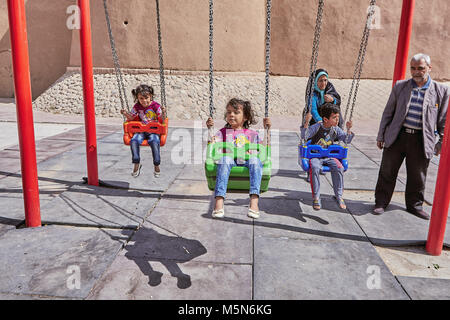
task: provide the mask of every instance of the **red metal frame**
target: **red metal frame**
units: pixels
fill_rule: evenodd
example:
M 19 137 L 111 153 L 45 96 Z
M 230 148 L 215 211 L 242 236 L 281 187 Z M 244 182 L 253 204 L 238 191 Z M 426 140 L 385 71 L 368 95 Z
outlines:
M 448 112 L 447 114 L 443 142 L 437 176 L 430 223 L 426 247 L 427 252 L 433 255 L 440 255 L 442 251 L 450 201 L 450 189 L 448 185 L 450 180 L 450 131 L 450 122 Z
M 96 135 L 95 111 L 94 94 L 93 73 L 92 50 L 91 29 L 89 0 L 78 0 L 78 4 L 80 9 L 80 36 L 81 62 L 83 89 L 85 125 L 86 143 L 87 168 L 88 174 L 88 184 L 97 186 L 99 185 L 98 176 L 97 148 Z
M 39 191 L 37 169 L 35 141 L 30 77 L 28 44 L 26 26 L 26 18 L 24 0 L 8 0 L 8 13 L 11 43 L 13 71 L 17 115 L 17 119 L 21 165 L 22 181 L 25 215 L 26 227 L 37 227 L 41 226 Z
M 415 3 L 415 0 L 403 0 L 401 17 L 398 38 L 396 56 L 395 63 L 392 86 L 399 80 L 405 79 L 407 66 L 408 66 L 408 57 L 410 41 L 412 31 L 413 15 Z

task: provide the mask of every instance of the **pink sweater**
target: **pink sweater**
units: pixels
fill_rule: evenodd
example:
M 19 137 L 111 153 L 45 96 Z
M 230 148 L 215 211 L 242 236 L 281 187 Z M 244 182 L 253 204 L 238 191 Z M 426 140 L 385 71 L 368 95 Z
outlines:
M 135 116 L 139 116 L 140 120 L 145 124 L 149 123 L 147 122 L 158 120 L 159 122 L 163 122 L 161 117 L 162 113 L 160 104 L 154 101 L 153 100 L 149 107 L 143 107 L 138 103 L 136 103 L 133 107 L 131 111 L 131 114 Z
M 216 136 L 216 141 L 219 142 L 223 141 L 224 142 L 231 142 L 237 147 L 242 147 L 248 143 L 261 143 L 257 132 L 250 129 L 246 129 L 236 130 L 229 128 L 223 128 L 217 132 L 215 136 Z

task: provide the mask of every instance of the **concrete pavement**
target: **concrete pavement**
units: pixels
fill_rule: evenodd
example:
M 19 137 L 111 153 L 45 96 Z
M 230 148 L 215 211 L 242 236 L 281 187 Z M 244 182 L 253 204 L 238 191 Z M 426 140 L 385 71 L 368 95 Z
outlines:
M 355 138 L 349 150 L 350 169 L 345 174 L 345 198 L 349 209 L 341 211 L 333 200 L 330 175 L 322 176 L 323 209 L 316 212 L 312 208 L 310 187 L 297 163 L 298 119 L 273 117 L 272 147 L 274 164 L 269 190 L 260 197 L 261 216 L 257 221 L 246 216 L 248 195 L 241 193 L 229 193 L 225 203 L 225 217 L 217 221 L 210 216 L 213 203 L 212 192 L 207 189 L 203 165 L 206 132 L 190 123 L 172 121 L 170 135 L 162 151 L 162 175 L 158 180 L 152 176 L 150 150 L 142 150 L 143 171 L 137 179 L 131 177 L 130 149 L 121 141 L 121 119 L 97 119 L 99 177 L 111 187 L 96 187 L 83 184 L 86 169 L 83 117 L 51 115 L 34 111 L 35 122 L 55 125 L 37 141 L 37 152 L 42 228 L 24 228 L 23 200 L 18 146 L 9 144 L 0 151 L 0 251 L 0 299 L 254 299 L 291 300 L 316 299 L 450 299 L 450 256 L 447 246 L 440 257 L 429 256 L 424 248 L 429 223 L 404 211 L 404 194 L 405 172 L 401 171 L 392 204 L 386 214 L 379 216 L 372 215 L 373 191 L 381 154 L 374 147 L 376 128 L 365 128 L 368 132 Z M 0 128 L 14 125 L 15 109 L 12 104 L 0 104 Z M 434 159 L 430 166 L 427 188 L 427 201 L 431 202 L 438 159 Z M 448 231 L 444 242 L 450 245 Z

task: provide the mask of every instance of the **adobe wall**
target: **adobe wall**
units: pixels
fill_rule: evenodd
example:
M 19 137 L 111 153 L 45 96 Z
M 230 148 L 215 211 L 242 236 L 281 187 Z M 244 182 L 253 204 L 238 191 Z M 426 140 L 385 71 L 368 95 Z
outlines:
M 271 71 L 275 74 L 282 74 L 308 76 L 317 7 L 318 0 L 284 0 L 275 2 L 273 16 L 273 49 Z M 335 0 L 325 2 L 319 49 L 318 65 L 327 69 L 333 78 L 352 78 L 355 64 L 357 59 L 369 1 L 355 1 Z M 426 53 L 431 56 L 433 69 L 432 78 L 444 80 L 450 79 L 450 64 L 445 62 L 449 60 L 448 45 L 450 38 L 448 28 L 445 23 L 446 18 L 450 13 L 450 2 L 439 0 L 416 0 L 413 21 L 413 27 L 410 44 L 409 57 L 418 52 Z M 374 79 L 392 79 L 394 67 L 402 4 L 402 0 L 378 0 L 377 4 L 379 8 L 379 28 L 371 29 L 362 77 Z M 408 69 L 406 77 L 410 75 Z
M 67 17 L 66 13 L 67 7 L 75 3 L 75 0 L 28 0 L 24 2 L 27 18 L 27 29 L 30 63 L 30 74 L 33 98 L 36 98 L 60 77 L 64 74 L 69 63 L 70 59 L 70 51 L 72 43 L 72 31 L 66 27 L 66 21 Z M 14 88 L 12 70 L 10 36 L 7 7 L 7 1 L 0 1 L 0 97 L 13 97 L 14 93 Z
M 68 6 L 75 4 L 76 0 L 27 0 L 26 5 L 33 99 L 37 97 L 65 73 L 67 68 L 79 66 L 80 62 L 78 30 L 72 31 L 66 27 Z M 264 72 L 265 0 L 216 0 L 214 10 L 215 15 L 214 44 L 214 67 L 216 71 L 235 72 Z M 165 69 L 188 71 L 208 71 L 208 0 L 162 0 L 160 4 L 163 35 Z M 272 35 L 271 72 L 275 75 L 307 76 L 310 62 L 313 31 L 318 0 L 272 0 Z M 369 1 L 334 0 L 325 2 L 318 66 L 327 68 L 332 78 L 352 78 Z M 108 1 L 119 58 L 123 68 L 157 69 L 158 63 L 155 9 L 155 2 L 147 0 Z M 450 72 L 448 45 L 450 38 L 445 22 L 450 12 L 450 2 L 443 0 L 416 0 L 416 4 L 410 54 L 425 52 L 432 57 L 432 78 L 444 80 L 450 79 Z M 392 78 L 402 1 L 379 0 L 380 14 L 380 28 L 371 30 L 362 78 L 387 79 Z M 94 67 L 113 67 L 102 2 L 95 0 L 91 4 Z M 11 97 L 13 93 L 9 31 L 7 16 L 6 1 L 0 1 L 0 97 Z

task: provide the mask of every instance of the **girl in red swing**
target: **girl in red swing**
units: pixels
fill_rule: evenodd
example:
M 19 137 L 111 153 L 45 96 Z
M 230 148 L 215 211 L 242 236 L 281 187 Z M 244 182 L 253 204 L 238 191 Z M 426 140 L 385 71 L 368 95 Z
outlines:
M 141 120 L 144 125 L 152 121 L 157 121 L 162 123 L 165 118 L 165 108 L 155 101 L 153 99 L 154 91 L 152 87 L 141 83 L 137 88 L 132 90 L 132 94 L 134 98 L 135 104 L 130 113 L 123 109 L 120 111 L 127 119 L 127 121 L 132 121 Z M 160 137 L 158 134 L 145 132 L 139 132 L 134 134 L 130 142 L 130 146 L 132 155 L 132 162 L 134 165 L 131 175 L 135 178 L 139 176 L 142 165 L 140 162 L 140 145 L 146 139 L 152 150 L 154 169 L 154 177 L 160 177 Z

